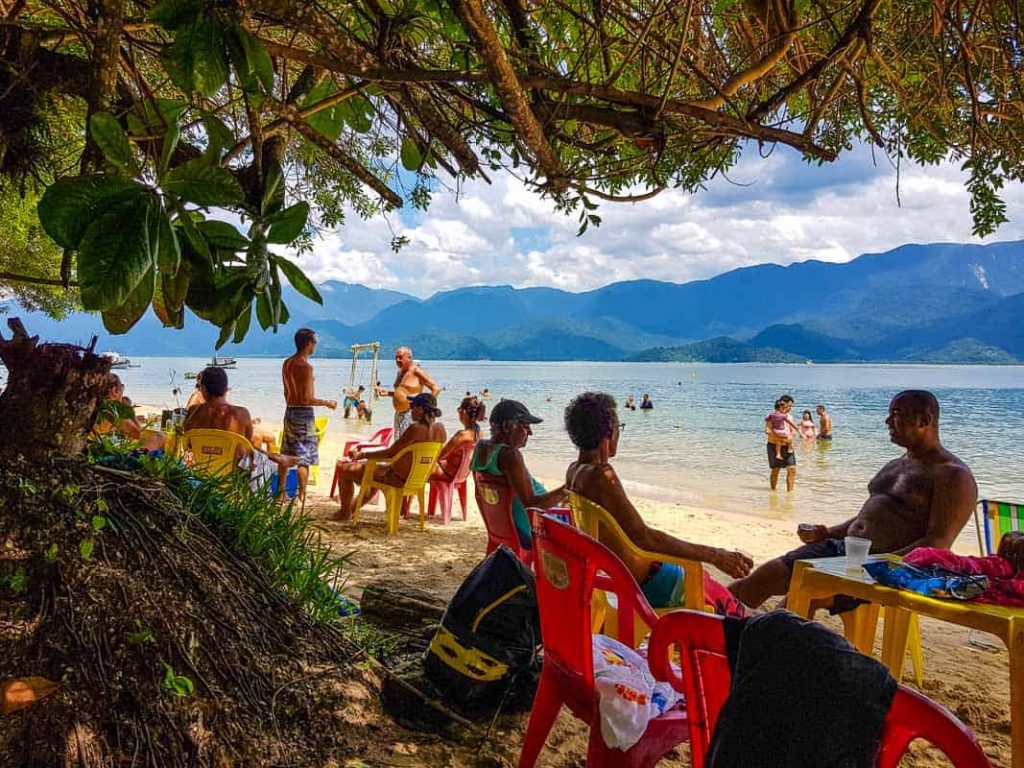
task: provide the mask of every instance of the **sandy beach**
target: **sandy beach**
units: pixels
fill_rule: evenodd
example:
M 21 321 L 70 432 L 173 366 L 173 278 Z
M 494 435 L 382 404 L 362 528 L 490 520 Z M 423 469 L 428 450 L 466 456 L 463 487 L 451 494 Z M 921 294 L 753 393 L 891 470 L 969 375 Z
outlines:
M 431 521 L 422 533 L 414 519 L 404 521 L 396 538 L 385 538 L 383 508 L 372 506 L 364 508 L 358 524 L 325 522 L 338 505 L 327 498 L 333 467 L 330 460 L 340 454 L 341 443 L 328 438 L 321 449 L 322 465 L 319 485 L 312 487 L 308 507 L 324 524 L 324 537 L 340 552 L 351 553 L 352 561 L 344 591 L 357 599 L 366 583 L 382 580 L 400 580 L 448 599 L 486 552 L 486 533 L 470 489 L 468 519 L 462 522 L 457 500 L 450 526 Z M 1007 654 L 998 639 L 987 635 L 976 638 L 992 644 L 992 651 L 968 643 L 967 629 L 922 617 L 921 628 L 924 653 L 924 692 L 954 712 L 973 730 L 994 765 L 1010 765 L 1009 681 Z M 760 563 L 796 546 L 795 521 L 784 521 L 697 508 L 661 501 L 636 498 L 634 502 L 648 524 L 692 541 L 744 550 Z M 585 757 L 586 729 L 564 710 L 538 764 L 545 766 L 579 766 Z M 516 758 L 526 719 L 506 718 L 501 760 Z M 902 764 L 918 766 L 948 765 L 936 752 L 918 747 Z M 663 765 L 689 765 L 685 747 L 677 760 L 665 760 Z M 832 628 L 841 629 L 840 621 L 820 615 Z M 549 488 L 558 484 L 557 478 L 543 477 Z M 909 666 L 903 683 L 913 685 Z M 966 555 L 972 552 L 962 544 L 957 545 Z

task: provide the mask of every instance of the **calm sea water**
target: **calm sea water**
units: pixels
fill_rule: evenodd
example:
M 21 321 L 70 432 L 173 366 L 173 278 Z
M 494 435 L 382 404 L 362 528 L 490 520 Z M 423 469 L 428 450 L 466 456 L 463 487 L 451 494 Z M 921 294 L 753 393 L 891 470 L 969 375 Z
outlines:
M 836 520 L 854 515 L 866 496 L 866 484 L 879 468 L 902 451 L 889 442 L 884 421 L 889 400 L 901 388 L 928 388 L 937 394 L 942 407 L 941 430 L 944 444 L 973 467 L 983 497 L 1024 500 L 1024 367 L 864 365 L 657 364 L 427 361 L 422 364 L 445 389 L 439 400 L 449 432 L 456 426 L 455 406 L 466 391 L 492 390 L 491 405 L 503 396 L 521 400 L 546 421 L 535 429 L 526 454 L 531 471 L 542 478 L 557 480 L 575 455 L 561 422 L 562 409 L 576 393 L 589 389 L 609 392 L 622 403 L 628 394 L 650 393 L 656 406 L 652 412 L 627 411 L 620 414 L 626 427 L 615 463 L 628 488 L 636 494 L 715 509 L 798 520 Z M 833 416 L 835 437 L 831 444 L 797 445 L 798 483 L 794 493 L 768 490 L 763 421 L 778 395 L 789 392 L 795 399 L 794 416 L 823 402 Z M 136 358 L 142 367 L 120 371 L 128 394 L 140 404 L 171 408 L 175 404 L 172 387 L 181 387 L 183 402 L 194 384 L 183 373 L 202 369 L 204 358 Z M 280 422 L 283 409 L 279 359 L 239 359 L 237 370 L 229 371 L 232 401 L 244 405 L 270 425 Z M 350 360 L 314 359 L 318 396 L 337 398 L 348 380 Z M 367 433 L 392 421 L 389 400 L 377 401 L 372 427 L 333 416 L 330 433 Z M 392 361 L 383 360 L 379 377 L 388 385 L 395 375 Z

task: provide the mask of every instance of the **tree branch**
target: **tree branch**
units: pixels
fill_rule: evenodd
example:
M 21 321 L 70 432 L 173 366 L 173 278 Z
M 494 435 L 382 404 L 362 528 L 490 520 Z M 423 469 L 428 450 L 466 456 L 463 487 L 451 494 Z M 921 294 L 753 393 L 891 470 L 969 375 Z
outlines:
M 69 287 L 78 287 L 78 281 L 69 280 L 45 278 L 23 275 L 7 272 L 0 272 L 0 280 L 19 283 L 49 286 L 66 288 Z

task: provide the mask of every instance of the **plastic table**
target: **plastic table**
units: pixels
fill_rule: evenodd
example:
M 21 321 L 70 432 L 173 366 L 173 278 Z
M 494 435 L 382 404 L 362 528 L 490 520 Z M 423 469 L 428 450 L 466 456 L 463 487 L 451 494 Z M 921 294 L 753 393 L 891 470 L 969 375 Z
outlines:
M 883 628 L 882 661 L 897 679 L 901 679 L 907 644 L 907 635 L 912 612 L 996 635 L 1006 644 L 1009 654 L 1012 761 L 1013 768 L 1024 768 L 1024 608 L 1009 608 L 971 602 L 931 598 L 906 590 L 900 590 L 879 585 L 864 569 L 847 570 L 845 557 L 796 561 L 787 600 L 787 608 L 800 616 L 809 617 L 812 600 L 844 594 L 870 602 L 877 618 L 877 605 L 886 607 Z M 864 651 L 864 643 L 854 643 Z

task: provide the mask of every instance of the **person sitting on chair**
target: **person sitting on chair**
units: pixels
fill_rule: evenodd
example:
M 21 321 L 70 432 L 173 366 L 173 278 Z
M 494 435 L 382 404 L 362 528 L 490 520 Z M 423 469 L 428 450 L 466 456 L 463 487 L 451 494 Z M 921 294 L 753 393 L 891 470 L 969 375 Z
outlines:
M 262 430 L 255 429 L 250 413 L 246 408 L 230 404 L 227 399 L 228 385 L 228 374 L 223 368 L 211 366 L 203 370 L 197 379 L 201 382 L 202 404 L 194 406 L 186 418 L 183 429 L 187 432 L 193 429 L 212 429 L 235 433 L 244 436 L 255 448 L 255 454 L 249 457 L 254 474 L 267 475 L 268 461 L 275 465 L 272 469 L 287 469 L 297 465 L 298 458 L 260 449 L 257 443 L 257 436 L 261 436 L 258 442 L 265 443 Z M 247 457 L 240 455 L 236 457 L 241 461 Z
M 566 487 L 601 507 L 611 515 L 631 542 L 639 549 L 711 564 L 733 577 L 746 576 L 754 562 L 743 553 L 689 542 L 648 526 L 632 504 L 609 461 L 616 454 L 622 428 L 617 416 L 615 398 L 605 393 L 586 392 L 576 397 L 566 408 L 564 417 L 566 430 L 579 452 L 578 459 L 567 468 Z M 683 604 L 684 573 L 682 568 L 675 563 L 650 562 L 636 558 L 616 537 L 602 537 L 601 541 L 629 567 L 652 607 L 665 608 Z M 743 615 L 743 608 L 724 587 L 705 573 L 704 586 L 706 600 L 719 613 L 726 615 Z
M 486 406 L 475 397 L 470 395 L 464 398 L 458 408 L 458 414 L 462 428 L 452 435 L 441 451 L 431 474 L 432 478 L 453 480 L 458 470 L 463 450 L 473 450 L 480 436 L 480 423 L 486 415 Z
M 442 414 L 433 395 L 429 393 L 419 393 L 409 400 L 412 422 L 399 439 L 389 446 L 375 449 L 354 449 L 350 455 L 350 460 L 339 464 L 338 469 L 339 479 L 338 490 L 340 502 L 339 511 L 328 519 L 332 521 L 345 521 L 352 517 L 356 487 L 362 480 L 368 458 L 383 461 L 374 468 L 374 480 L 395 487 L 403 486 L 412 468 L 411 456 L 407 455 L 393 463 L 385 462 L 413 444 L 428 442 L 445 442 L 446 432 L 442 423 L 437 420 Z
M 116 374 L 109 373 L 107 380 L 108 389 L 106 399 L 115 403 L 121 412 L 116 424 L 109 421 L 109 413 L 102 413 L 94 429 L 96 434 L 101 435 L 114 430 L 128 440 L 142 442 L 141 449 L 146 452 L 160 451 L 164 448 L 165 438 L 162 433 L 149 431 L 144 435 L 144 429 L 137 418 L 131 400 L 125 396 L 123 383 Z
M 491 438 L 478 441 L 471 460 L 471 469 L 475 472 L 503 477 L 514 492 L 512 514 L 521 546 L 525 549 L 532 549 L 532 529 L 526 507 L 548 508 L 559 504 L 566 498 L 564 485 L 549 492 L 532 477 L 527 468 L 521 451 L 532 434 L 531 425 L 541 423 L 542 419 L 531 414 L 525 405 L 517 401 L 503 399 L 493 408 L 490 418 Z

